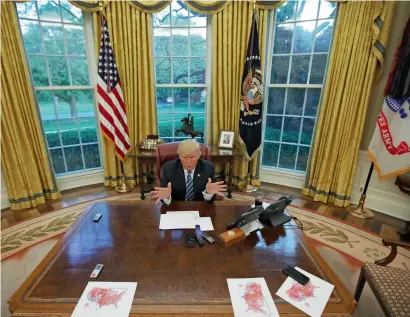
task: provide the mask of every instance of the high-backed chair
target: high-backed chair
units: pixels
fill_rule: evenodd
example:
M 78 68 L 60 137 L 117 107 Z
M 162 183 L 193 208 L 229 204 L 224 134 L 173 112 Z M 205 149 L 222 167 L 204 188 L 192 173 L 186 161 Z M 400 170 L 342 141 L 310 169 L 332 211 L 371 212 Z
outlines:
M 391 252 L 386 258 L 379 260 L 374 263 L 369 262 L 364 264 L 362 267 L 355 293 L 354 298 L 358 302 L 366 281 L 367 281 L 376 298 L 381 306 L 386 316 L 391 317 L 395 317 L 410 316 L 410 271 L 404 269 L 385 266 L 394 260 L 397 254 L 397 246 L 410 248 L 410 243 L 407 243 L 399 241 L 382 240 L 383 244 L 387 246 L 391 246 Z
M 175 142 L 171 143 L 167 143 L 159 145 L 156 150 L 156 181 L 157 185 L 161 185 L 161 179 L 162 165 L 168 161 L 175 159 L 178 157 L 177 151 L 179 142 Z M 210 160 L 210 148 L 204 144 L 200 144 L 201 158 L 208 160 Z

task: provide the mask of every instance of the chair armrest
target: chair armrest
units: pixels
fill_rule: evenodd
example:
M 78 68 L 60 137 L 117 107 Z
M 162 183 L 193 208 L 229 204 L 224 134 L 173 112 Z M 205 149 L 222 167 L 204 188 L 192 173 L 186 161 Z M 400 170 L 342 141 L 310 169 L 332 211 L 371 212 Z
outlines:
M 382 265 L 380 266 L 385 266 L 392 262 L 395 258 L 397 254 L 397 248 L 398 246 L 408 248 L 410 248 L 410 243 L 403 242 L 401 241 L 387 240 L 383 239 L 382 242 L 385 246 L 391 246 L 391 251 L 389 255 L 385 258 L 375 261 L 375 264 Z

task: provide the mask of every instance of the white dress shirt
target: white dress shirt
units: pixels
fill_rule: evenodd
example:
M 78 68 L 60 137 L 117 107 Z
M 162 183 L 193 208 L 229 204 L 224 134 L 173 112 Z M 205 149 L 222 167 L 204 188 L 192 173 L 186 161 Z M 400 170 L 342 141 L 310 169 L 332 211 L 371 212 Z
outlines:
M 207 193 L 205 188 L 205 190 L 202 193 L 205 201 L 208 201 L 212 199 L 214 194 Z M 172 196 L 168 197 L 170 198 L 163 199 L 163 203 L 168 206 L 171 202 L 172 200 Z M 187 184 L 188 171 L 189 170 L 184 169 L 185 181 Z M 195 168 L 191 170 L 191 176 L 192 182 L 194 178 Z

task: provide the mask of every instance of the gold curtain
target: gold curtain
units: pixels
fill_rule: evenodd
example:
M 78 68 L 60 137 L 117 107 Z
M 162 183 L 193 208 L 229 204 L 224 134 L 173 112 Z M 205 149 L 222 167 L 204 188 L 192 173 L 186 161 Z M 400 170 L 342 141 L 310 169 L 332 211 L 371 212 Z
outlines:
M 104 7 L 103 13 L 106 18 L 115 55 L 116 62 L 120 75 L 127 113 L 129 130 L 132 149 L 131 153 L 135 153 L 141 140 L 146 139 L 148 134 L 157 134 L 157 125 L 154 82 L 151 22 L 151 15 L 135 10 L 124 1 L 113 1 Z M 114 153 L 114 146 L 109 140 L 103 138 L 103 149 L 105 176 L 105 186 L 116 186 L 121 172 L 121 165 Z M 135 158 L 132 154 L 127 157 L 124 163 L 125 178 L 133 186 L 136 182 Z M 96 12 L 93 16 L 95 31 L 95 43 L 100 43 L 101 19 L 100 13 Z M 96 45 L 97 55 L 100 45 Z
M 41 127 L 36 106 L 36 102 L 26 61 L 22 40 L 20 34 L 17 15 L 13 2 L 1 2 L 1 131 L 2 135 L 1 144 L 1 161 L 11 209 L 16 210 L 33 207 L 46 202 L 46 199 L 56 199 L 60 197 L 60 193 L 57 187 Z
M 212 87 L 211 129 L 212 133 L 211 140 L 213 144 L 217 145 L 219 140 L 219 134 L 221 130 L 234 130 L 237 141 L 239 135 L 239 123 L 241 86 L 241 82 L 248 42 L 252 22 L 253 4 L 249 2 L 239 1 L 234 1 L 224 10 L 212 16 L 213 42 Z M 259 45 L 261 57 L 262 73 L 264 64 L 265 41 L 267 30 L 267 10 L 258 10 L 258 19 Z M 248 170 L 248 163 L 243 156 L 235 159 L 233 172 L 236 185 L 241 188 L 246 184 L 246 177 Z M 260 185 L 259 174 L 259 158 L 257 157 L 251 161 L 253 184 Z M 243 150 L 238 141 L 235 146 Z
M 338 206 L 345 207 L 350 204 L 350 196 L 367 107 L 369 102 L 370 93 L 374 80 L 378 78 L 378 73 L 383 62 L 382 52 L 386 46 L 391 23 L 394 6 L 394 2 L 386 1 L 353 1 L 339 4 L 339 9 L 333 43 L 332 52 L 329 63 L 323 100 L 314 138 L 311 161 L 307 175 L 306 182 L 303 194 L 311 196 L 314 200 L 333 203 Z
M 185 4 L 194 11 L 205 14 L 215 14 L 225 9 L 228 5 L 237 0 L 184 0 Z M 132 7 L 145 13 L 154 13 L 162 10 L 172 2 L 169 0 L 128 0 L 127 3 Z M 100 3 L 103 8 L 111 1 L 105 0 L 100 1 L 96 0 L 80 1 L 70 0 L 69 2 L 73 5 L 83 10 L 93 12 L 100 10 Z M 273 9 L 287 2 L 282 0 L 276 1 L 258 0 L 256 3 L 256 7 L 260 9 Z

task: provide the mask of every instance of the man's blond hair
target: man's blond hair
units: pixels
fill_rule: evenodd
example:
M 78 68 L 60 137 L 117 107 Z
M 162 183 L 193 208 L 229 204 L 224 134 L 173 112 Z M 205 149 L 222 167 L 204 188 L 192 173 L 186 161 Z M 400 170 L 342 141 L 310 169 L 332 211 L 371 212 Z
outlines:
M 200 146 L 198 142 L 194 139 L 188 139 L 179 143 L 177 154 L 180 155 L 189 154 L 194 152 L 197 151 L 200 153 Z

